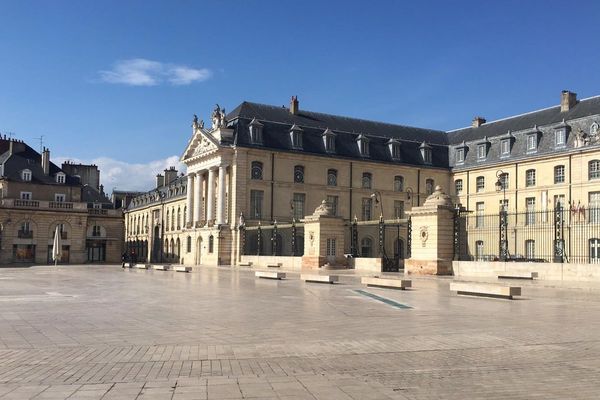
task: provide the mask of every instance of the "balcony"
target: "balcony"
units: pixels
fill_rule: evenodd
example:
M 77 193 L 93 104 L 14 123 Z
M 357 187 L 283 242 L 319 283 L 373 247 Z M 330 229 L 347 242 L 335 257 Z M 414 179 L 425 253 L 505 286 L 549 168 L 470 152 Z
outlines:
M 60 202 L 40 200 L 29 200 L 5 198 L 1 203 L 2 207 L 10 208 L 33 209 L 61 211 L 70 211 L 85 212 L 87 209 L 87 204 L 80 202 Z
M 19 230 L 18 233 L 18 238 L 23 239 L 33 239 L 33 231 L 29 230 L 30 231 Z

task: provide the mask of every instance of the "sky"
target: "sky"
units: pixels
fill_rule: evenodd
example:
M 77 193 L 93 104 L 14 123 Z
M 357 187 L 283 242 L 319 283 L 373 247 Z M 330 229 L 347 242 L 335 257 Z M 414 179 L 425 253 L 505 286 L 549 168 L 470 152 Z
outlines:
M 287 106 L 291 95 L 298 95 L 301 109 L 442 130 L 449 130 L 467 126 L 475 115 L 485 117 L 488 121 L 559 104 L 560 90 L 573 90 L 581 98 L 600 95 L 600 1 L 353 1 L 270 0 L 208 1 L 60 1 L 0 0 L 0 133 L 9 134 L 39 149 L 41 135 L 55 162 L 67 159 L 99 165 L 106 190 L 150 190 L 157 172 L 177 163 L 190 137 L 193 113 L 207 122 L 216 102 L 229 111 L 245 100 Z

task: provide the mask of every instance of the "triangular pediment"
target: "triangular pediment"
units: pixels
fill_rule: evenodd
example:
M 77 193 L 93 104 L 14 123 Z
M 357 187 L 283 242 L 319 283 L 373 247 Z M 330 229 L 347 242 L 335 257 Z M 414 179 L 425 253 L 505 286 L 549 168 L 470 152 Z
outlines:
M 202 129 L 196 129 L 185 150 L 181 158 L 181 161 L 211 153 L 219 149 L 219 143 L 209 132 Z

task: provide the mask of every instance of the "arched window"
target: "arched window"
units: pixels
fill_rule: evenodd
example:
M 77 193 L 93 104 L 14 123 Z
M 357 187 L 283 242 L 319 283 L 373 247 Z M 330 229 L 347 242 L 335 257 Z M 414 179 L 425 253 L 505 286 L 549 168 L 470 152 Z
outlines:
M 361 240 L 361 257 L 372 257 L 372 252 L 373 242 L 371 238 L 367 237 L 366 237 Z
M 166 219 L 165 230 L 168 231 L 169 231 L 169 220 L 170 212 L 171 211 L 167 210 L 166 215 Z
M 177 229 L 180 230 L 181 228 L 181 214 L 180 209 L 178 206 L 177 213 Z
M 402 192 L 404 189 L 404 180 L 403 176 L 399 176 L 399 175 L 394 177 L 394 191 L 398 192 Z
M 209 253 L 213 253 L 214 249 L 214 236 L 212 235 L 209 236 L 208 251 Z
M 178 259 L 180 256 L 180 240 L 181 239 L 177 238 L 175 248 L 175 254 Z
M 256 180 L 262 180 L 263 178 L 263 166 L 262 162 L 256 161 L 252 161 L 251 166 L 251 179 Z
M 170 256 L 173 257 L 175 256 L 175 250 L 174 241 L 175 240 L 171 239 L 170 244 Z
M 589 162 L 589 179 L 591 180 L 600 178 L 600 160 L 593 160 Z
M 297 164 L 294 168 L 294 182 L 297 183 L 304 183 L 304 166 L 298 165 Z
M 372 187 L 372 174 L 368 172 L 364 172 L 362 175 L 362 188 L 369 189 L 373 188 Z
M 433 193 L 435 185 L 434 184 L 434 180 L 432 179 L 427 179 L 426 182 L 425 186 L 426 192 L 427 195 L 431 195 Z
M 175 212 L 174 207 L 171 211 L 171 230 L 175 230 Z
M 187 219 L 187 206 L 184 206 L 183 213 L 183 221 L 185 222 Z
M 167 259 L 169 256 L 169 244 L 168 239 L 165 239 L 164 246 L 164 255 Z
M 337 186 L 337 170 L 335 169 L 328 169 L 327 176 L 327 185 L 330 186 Z
M 192 250 L 192 240 L 191 236 L 188 236 L 186 240 L 186 250 L 189 254 Z

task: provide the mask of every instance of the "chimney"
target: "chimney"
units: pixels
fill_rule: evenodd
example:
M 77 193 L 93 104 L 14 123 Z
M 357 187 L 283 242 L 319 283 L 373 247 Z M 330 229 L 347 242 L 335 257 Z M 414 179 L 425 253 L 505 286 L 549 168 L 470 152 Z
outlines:
M 164 186 L 164 181 L 165 183 L 164 176 L 161 174 L 157 174 L 156 177 L 156 187 L 159 188 L 163 186 Z
M 472 127 L 476 128 L 486 123 L 486 119 L 482 117 L 477 116 L 473 118 L 472 123 Z
M 42 153 L 41 159 L 41 163 L 44 174 L 45 175 L 49 175 L 50 171 L 50 150 L 44 147 Z
M 176 180 L 178 176 L 178 172 L 173 165 L 169 169 L 165 169 L 164 172 L 164 184 L 167 185 Z
M 561 93 L 561 112 L 565 112 L 568 111 L 574 107 L 577 103 L 577 97 L 576 93 L 571 92 L 567 90 L 563 90 Z
M 291 97 L 290 106 L 290 113 L 293 115 L 297 115 L 299 110 L 299 103 L 296 95 Z

